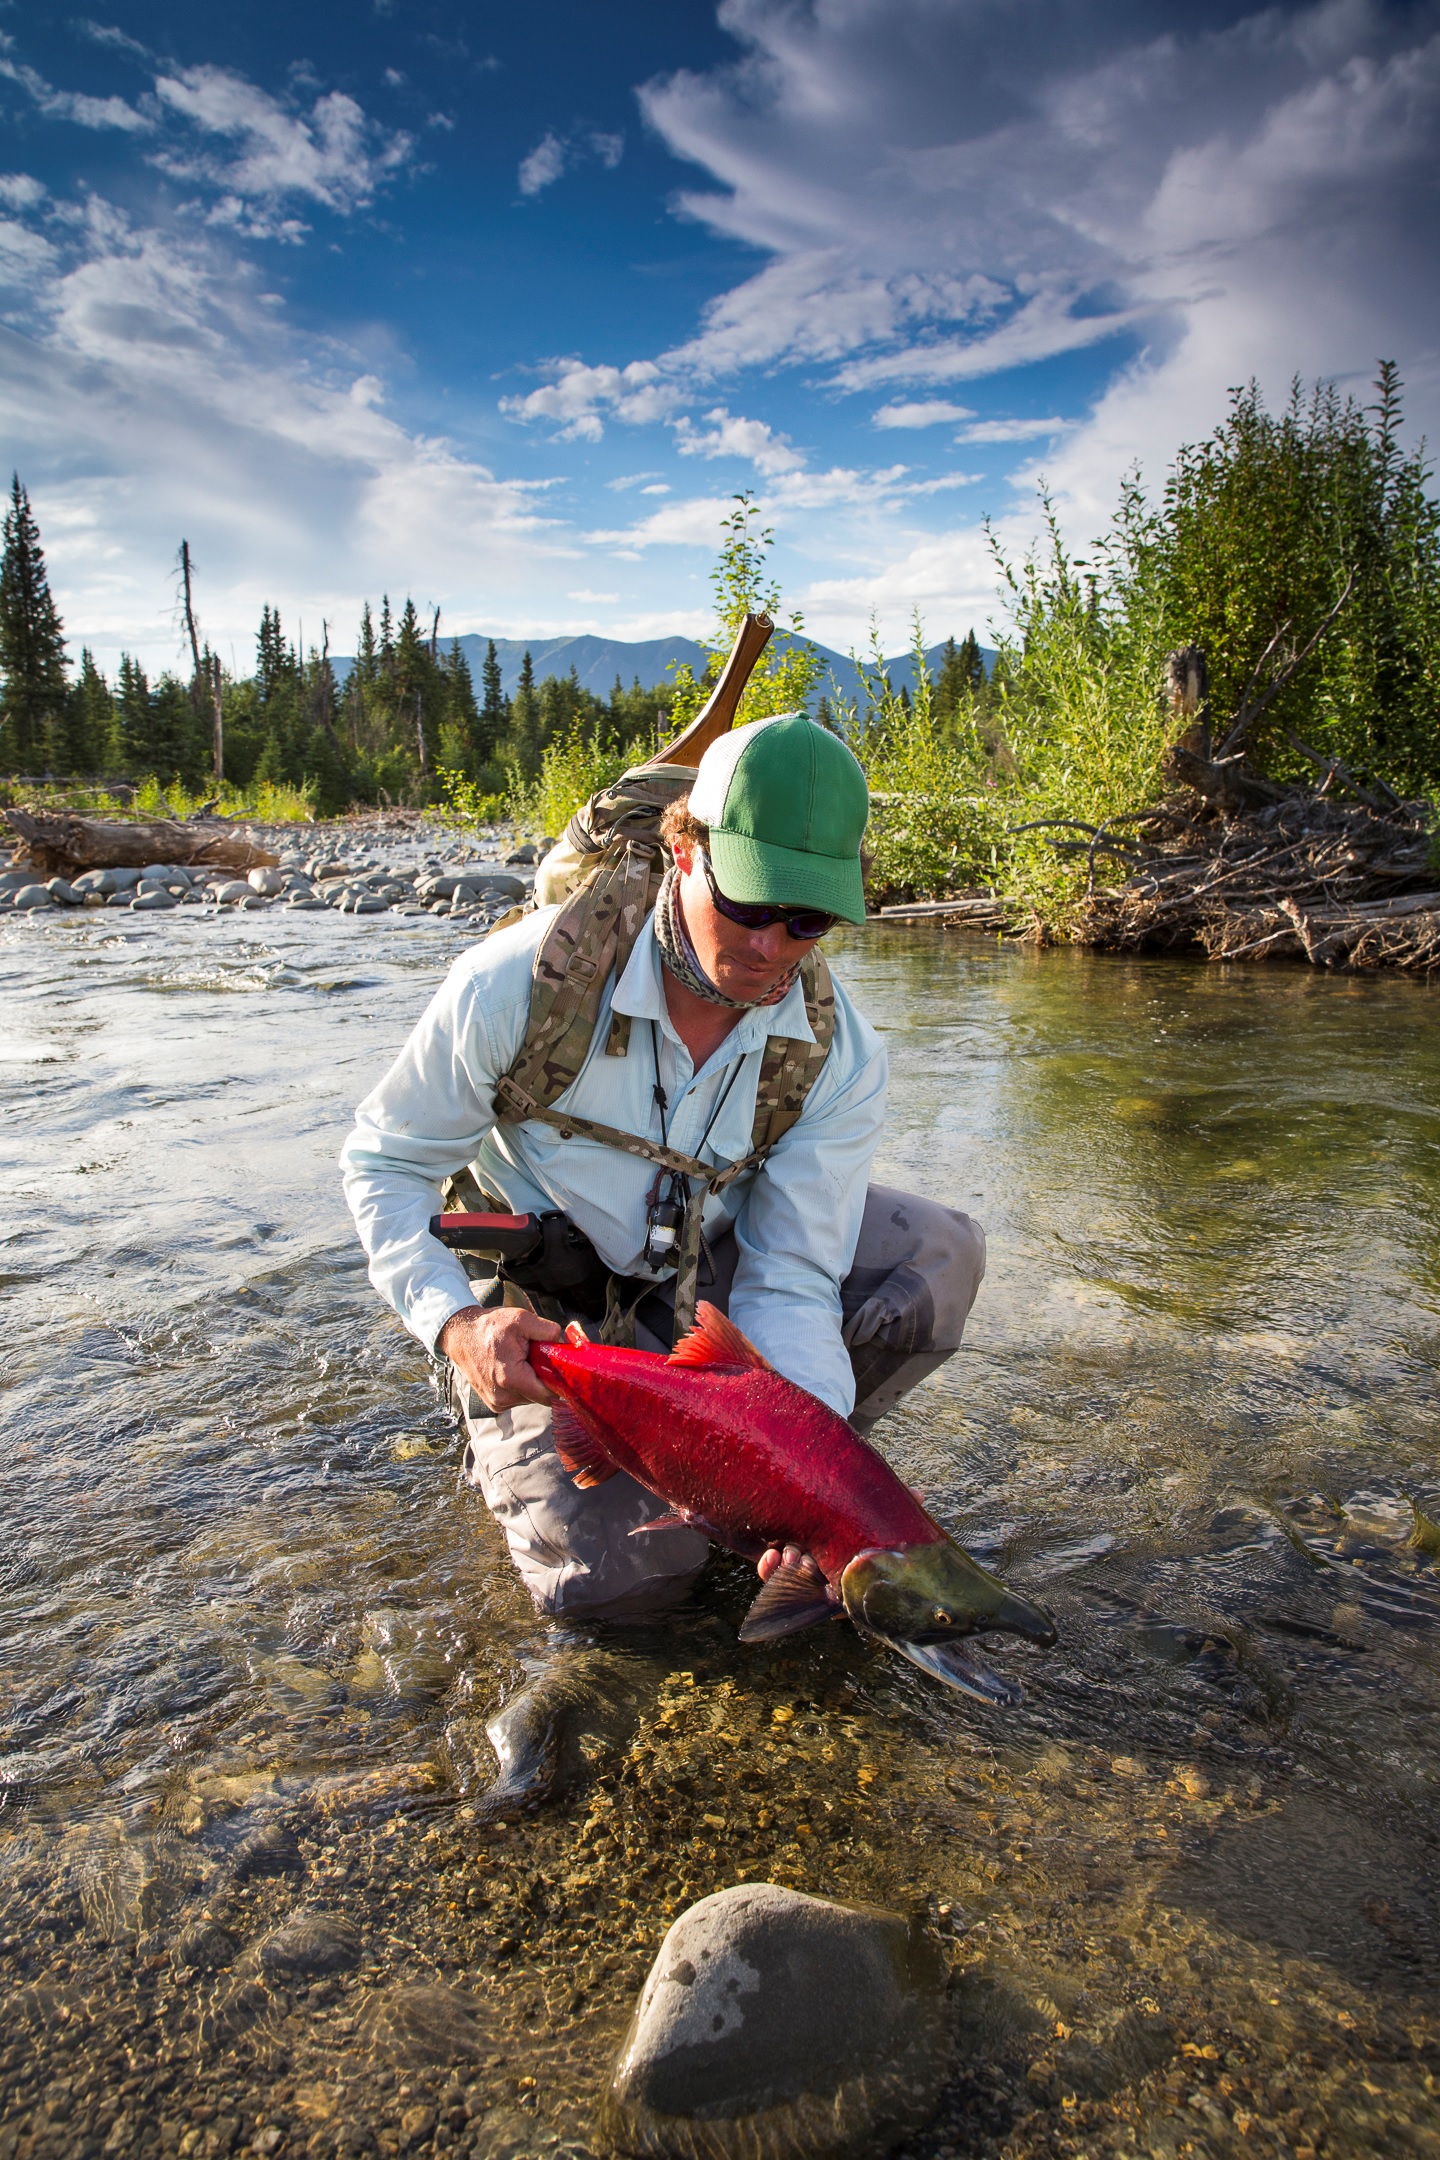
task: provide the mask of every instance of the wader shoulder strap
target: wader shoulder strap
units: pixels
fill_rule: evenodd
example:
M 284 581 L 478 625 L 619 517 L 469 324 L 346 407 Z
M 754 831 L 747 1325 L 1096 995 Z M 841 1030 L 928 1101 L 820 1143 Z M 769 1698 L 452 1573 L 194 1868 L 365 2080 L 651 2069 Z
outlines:
M 768 1152 L 798 1121 L 809 1093 L 830 1051 L 835 1025 L 834 983 L 823 954 L 815 947 L 802 965 L 801 976 L 807 1015 L 815 1041 L 772 1036 L 766 1046 L 757 1087 L 755 1116 L 752 1132 L 752 1148 Z
M 536 951 L 526 1034 L 519 1053 L 497 1084 L 493 1107 L 501 1119 L 524 1120 L 558 1099 L 577 1079 L 588 1053 L 606 980 L 623 972 L 659 885 L 658 845 L 626 841 L 610 850 L 590 881 L 561 905 Z M 624 1039 L 616 1041 L 618 1029 L 613 1027 L 607 1049 L 622 1056 L 628 1047 L 628 1018 L 624 1022 Z

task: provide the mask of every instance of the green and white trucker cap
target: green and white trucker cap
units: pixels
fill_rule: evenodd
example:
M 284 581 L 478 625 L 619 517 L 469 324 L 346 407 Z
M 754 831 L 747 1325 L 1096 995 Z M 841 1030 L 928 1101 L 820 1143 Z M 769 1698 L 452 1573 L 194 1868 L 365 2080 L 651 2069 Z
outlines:
M 860 849 L 869 809 L 867 784 L 859 763 L 840 739 L 799 712 L 754 721 L 722 735 L 703 755 L 689 799 L 690 810 L 710 831 L 709 855 L 717 882 L 727 897 L 743 903 L 785 905 L 823 910 L 856 923 L 866 919 Z

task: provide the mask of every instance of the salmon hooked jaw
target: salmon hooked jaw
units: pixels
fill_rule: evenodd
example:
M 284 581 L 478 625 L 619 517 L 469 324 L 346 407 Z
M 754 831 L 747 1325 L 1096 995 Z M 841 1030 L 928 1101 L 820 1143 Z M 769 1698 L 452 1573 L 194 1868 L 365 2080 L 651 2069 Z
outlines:
M 1010 1707 L 1023 1699 L 1019 1685 L 993 1672 L 975 1653 L 969 1638 L 981 1632 L 1013 1632 L 1043 1647 L 1057 1640 L 1054 1624 L 1042 1609 L 1007 1588 L 944 1535 L 932 1543 L 902 1548 L 862 1551 L 846 1566 L 840 1585 L 847 1612 L 856 1626 L 886 1642 L 920 1669 L 984 1703 Z

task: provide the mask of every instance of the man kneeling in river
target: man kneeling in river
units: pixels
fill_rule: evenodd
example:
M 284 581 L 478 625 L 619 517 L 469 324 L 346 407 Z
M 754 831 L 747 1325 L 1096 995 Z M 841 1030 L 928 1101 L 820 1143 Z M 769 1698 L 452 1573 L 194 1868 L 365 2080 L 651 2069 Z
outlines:
M 861 845 L 869 804 L 861 767 L 838 738 L 797 714 L 734 728 L 704 753 L 689 794 L 664 812 L 667 872 L 622 964 L 589 981 L 583 954 L 554 963 L 555 908 L 540 907 L 461 955 L 384 1081 L 362 1103 L 342 1157 L 346 1191 L 376 1286 L 420 1341 L 451 1364 L 468 1433 L 464 1467 L 504 1530 L 513 1562 L 543 1612 L 618 1618 L 663 1608 L 686 1591 L 707 1557 L 707 1540 L 685 1525 L 630 1536 L 664 1506 L 623 1473 L 582 1491 L 564 1471 L 552 1445 L 549 1397 L 526 1358 L 531 1341 L 555 1339 L 568 1316 L 642 1349 L 667 1351 L 699 1292 L 727 1313 L 778 1370 L 864 1430 L 955 1351 L 984 1270 L 984 1235 L 965 1214 L 867 1180 L 886 1112 L 887 1058 L 878 1037 L 825 967 L 817 943 L 836 921 L 864 921 Z M 470 1280 L 461 1261 L 427 1232 L 443 1181 L 467 1169 L 488 1206 L 567 1219 L 555 1280 Z M 552 1069 L 568 1047 L 574 1065 L 543 1102 L 514 1076 Z M 533 1006 L 544 978 L 551 1022 L 539 1049 Z

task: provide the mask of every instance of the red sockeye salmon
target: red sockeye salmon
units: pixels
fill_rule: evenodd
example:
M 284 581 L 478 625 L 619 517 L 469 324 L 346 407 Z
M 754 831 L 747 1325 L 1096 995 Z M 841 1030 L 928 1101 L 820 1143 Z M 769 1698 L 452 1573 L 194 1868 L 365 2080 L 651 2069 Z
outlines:
M 994 1578 L 950 1539 L 880 1455 L 828 1406 L 775 1371 L 738 1329 L 712 1305 L 700 1304 L 695 1327 L 669 1355 L 591 1344 L 575 1323 L 561 1342 L 531 1344 L 530 1363 L 555 1397 L 554 1442 L 562 1464 L 579 1485 L 592 1486 L 624 1470 L 671 1510 L 631 1535 L 682 1522 L 747 1558 L 789 1544 L 812 1556 L 819 1569 L 781 1565 L 761 1588 L 739 1632 L 743 1641 L 772 1639 L 844 1610 L 860 1630 L 881 1639 L 926 1671 L 986 1702 L 1013 1703 L 1020 1691 L 961 1647 L 964 1639 L 982 1632 L 1013 1632 L 1044 1646 L 1056 1640 L 1050 1616 Z

